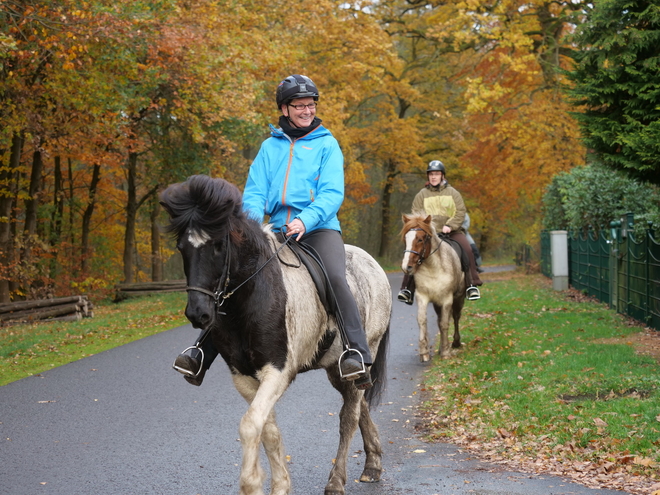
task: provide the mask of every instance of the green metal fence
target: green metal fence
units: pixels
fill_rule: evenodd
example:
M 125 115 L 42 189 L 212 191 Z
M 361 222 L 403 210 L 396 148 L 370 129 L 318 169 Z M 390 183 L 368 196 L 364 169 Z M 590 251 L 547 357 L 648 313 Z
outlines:
M 569 256 L 569 284 L 575 288 L 583 291 L 603 302 L 611 304 L 610 289 L 610 244 L 602 232 L 598 234 L 590 232 L 585 235 L 578 232 L 569 232 L 568 240 Z
M 618 312 L 629 316 L 653 328 L 660 330 L 660 240 L 656 238 L 654 231 L 650 225 L 644 235 L 635 235 L 632 231 L 632 216 L 630 215 L 620 221 L 612 222 L 610 232 L 582 234 L 575 232 L 568 232 L 569 284 L 576 289 L 581 290 L 603 302 L 607 303 Z M 550 241 L 550 231 L 542 231 L 541 236 L 541 268 L 544 275 L 552 277 Z
M 541 254 L 540 265 L 541 273 L 547 277 L 552 278 L 551 255 L 551 248 L 550 233 L 546 230 L 542 230 L 540 238 L 541 250 Z
M 654 235 L 653 231 L 649 229 L 644 236 L 636 236 L 631 232 L 624 232 L 614 243 L 617 275 L 615 291 L 616 311 L 628 315 L 656 329 L 660 329 L 660 244 Z

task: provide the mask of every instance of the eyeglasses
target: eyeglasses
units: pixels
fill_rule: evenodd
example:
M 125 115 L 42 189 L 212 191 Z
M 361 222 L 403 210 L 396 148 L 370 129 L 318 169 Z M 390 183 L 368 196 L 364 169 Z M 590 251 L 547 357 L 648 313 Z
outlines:
M 303 110 L 307 108 L 311 110 L 316 108 L 318 103 L 316 102 L 312 102 L 314 103 L 306 104 L 294 104 L 290 103 L 289 105 L 299 111 Z

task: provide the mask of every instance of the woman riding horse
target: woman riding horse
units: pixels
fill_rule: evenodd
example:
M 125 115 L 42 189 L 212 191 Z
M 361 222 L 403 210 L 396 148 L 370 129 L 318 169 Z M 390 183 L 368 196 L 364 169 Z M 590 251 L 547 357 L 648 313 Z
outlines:
M 345 250 L 337 213 L 344 199 L 343 156 L 337 141 L 316 116 L 316 110 L 319 93 L 313 81 L 305 75 L 292 75 L 280 82 L 276 92 L 276 104 L 281 113 L 278 129 L 271 125 L 271 137 L 264 142 L 250 169 L 243 196 L 243 207 L 253 218 L 261 222 L 266 214 L 275 231 L 280 231 L 313 248 L 322 262 L 329 279 L 343 322 L 349 348 L 339 363 L 343 380 L 353 381 L 358 388 L 364 390 L 372 386 L 369 370 L 372 359 L 357 306 L 346 280 Z M 189 383 L 200 386 L 206 372 L 218 353 L 208 338 L 200 342 L 189 355 L 185 352 L 177 357 L 173 368 L 183 373 Z
M 427 183 L 413 199 L 412 212 L 423 212 L 432 215 L 433 223 L 438 233 L 448 234 L 451 239 L 459 243 L 463 251 L 469 259 L 469 270 L 466 270 L 466 280 L 467 284 L 466 295 L 468 300 L 475 300 L 480 298 L 480 292 L 478 288 L 482 283 L 477 270 L 473 253 L 470 244 L 463 231 L 462 224 L 467 211 L 461 194 L 446 181 L 446 168 L 440 160 L 433 160 L 428 164 L 427 173 Z M 413 275 L 405 274 L 397 299 L 412 306 L 415 288 Z

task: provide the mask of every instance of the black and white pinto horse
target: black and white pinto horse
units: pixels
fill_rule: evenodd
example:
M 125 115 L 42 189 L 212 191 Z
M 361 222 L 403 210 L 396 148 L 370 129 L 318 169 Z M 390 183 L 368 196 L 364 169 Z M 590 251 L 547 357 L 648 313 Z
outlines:
M 238 188 L 226 181 L 199 175 L 191 177 L 185 182 L 169 186 L 161 195 L 161 203 L 170 215 L 169 231 L 173 233 L 183 258 L 188 287 L 187 317 L 196 328 L 210 328 L 213 343 L 229 367 L 235 387 L 250 406 L 240 422 L 239 431 L 243 453 L 239 487 L 239 495 L 262 495 L 266 475 L 260 464 L 260 442 L 264 448 L 271 470 L 271 495 L 285 495 L 292 491 L 281 433 L 276 421 L 274 407 L 298 373 L 314 369 L 325 369 L 330 383 L 341 393 L 343 404 L 340 414 L 340 438 L 338 450 L 325 490 L 325 495 L 343 495 L 346 482 L 346 467 L 349 445 L 359 425 L 362 434 L 366 458 L 360 482 L 380 481 L 382 449 L 377 428 L 370 415 L 369 407 L 377 402 L 385 382 L 386 353 L 392 302 L 390 286 L 384 270 L 362 249 L 346 245 L 347 279 L 360 311 L 374 361 L 370 372 L 375 385 L 365 392 L 358 390 L 353 383 L 341 381 L 337 362 L 343 349 L 334 317 L 329 316 L 320 300 L 312 279 L 296 255 L 270 229 L 249 218 L 242 210 L 242 197 Z

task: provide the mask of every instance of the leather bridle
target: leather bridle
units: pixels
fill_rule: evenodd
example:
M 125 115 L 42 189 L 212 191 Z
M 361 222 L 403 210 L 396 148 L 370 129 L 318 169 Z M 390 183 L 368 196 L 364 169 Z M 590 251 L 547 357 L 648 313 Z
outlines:
M 249 277 L 232 290 L 228 292 L 228 288 L 230 281 L 230 257 L 231 245 L 229 232 L 227 232 L 226 241 L 226 254 L 222 277 L 218 280 L 218 284 L 214 291 L 209 290 L 201 287 L 193 286 L 186 286 L 186 291 L 195 291 L 200 292 L 209 296 L 213 299 L 217 311 L 221 314 L 226 314 L 217 310 L 224 304 L 225 300 L 232 296 L 235 292 L 258 274 L 272 259 L 276 257 L 279 253 L 289 242 L 292 237 L 287 237 L 285 241 L 258 269 Z
M 423 248 L 421 252 L 413 250 L 404 250 L 404 254 L 407 253 L 411 253 L 419 256 L 416 264 L 419 266 L 428 258 L 434 254 L 439 248 L 439 246 L 427 255 L 425 255 L 426 251 L 431 249 L 431 239 L 432 235 L 428 233 L 422 228 L 412 228 L 408 230 L 408 232 L 415 231 L 422 231 L 426 233 L 423 243 Z

